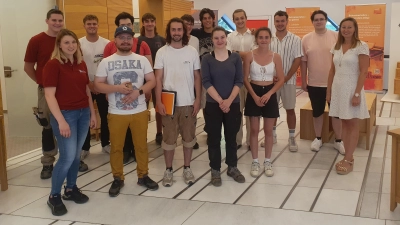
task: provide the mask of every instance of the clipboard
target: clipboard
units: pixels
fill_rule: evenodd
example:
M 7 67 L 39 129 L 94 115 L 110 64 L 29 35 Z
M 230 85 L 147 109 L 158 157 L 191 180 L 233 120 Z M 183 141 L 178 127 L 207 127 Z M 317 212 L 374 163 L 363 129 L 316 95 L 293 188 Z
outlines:
M 174 115 L 175 111 L 176 99 L 177 93 L 176 91 L 172 91 L 162 90 L 161 97 L 161 101 L 165 107 L 167 116 L 168 115 Z M 156 112 L 158 112 L 158 107 L 156 107 Z

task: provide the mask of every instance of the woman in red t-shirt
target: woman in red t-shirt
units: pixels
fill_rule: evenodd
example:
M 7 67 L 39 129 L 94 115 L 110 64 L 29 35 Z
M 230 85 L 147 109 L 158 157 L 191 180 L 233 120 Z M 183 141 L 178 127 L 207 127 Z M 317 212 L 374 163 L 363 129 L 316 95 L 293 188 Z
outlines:
M 53 215 L 60 216 L 66 214 L 67 210 L 61 199 L 61 191 L 62 185 L 65 179 L 67 179 L 64 195 L 62 197 L 65 200 L 71 200 L 79 204 L 85 203 L 90 199 L 80 191 L 76 185 L 77 176 L 79 167 L 81 150 L 87 134 L 89 127 L 94 128 L 97 123 L 90 92 L 88 85 L 89 81 L 86 64 L 83 60 L 79 42 L 77 36 L 71 30 L 63 29 L 59 33 L 56 39 L 55 48 L 50 59 L 45 66 L 43 72 L 43 84 L 45 91 L 45 97 L 51 112 L 50 121 L 53 131 L 58 143 L 60 156 L 53 170 L 51 194 L 47 203 L 51 209 Z

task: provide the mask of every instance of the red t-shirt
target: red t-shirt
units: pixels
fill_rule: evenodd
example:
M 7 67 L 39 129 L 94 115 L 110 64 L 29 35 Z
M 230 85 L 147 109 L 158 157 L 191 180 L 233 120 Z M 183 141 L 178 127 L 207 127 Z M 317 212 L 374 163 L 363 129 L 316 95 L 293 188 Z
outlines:
M 73 110 L 78 109 L 85 108 L 89 106 L 89 102 L 88 97 L 86 91 L 86 87 L 89 82 L 88 74 L 86 65 L 83 60 L 79 65 L 75 60 L 73 64 L 69 61 L 66 63 L 62 64 L 56 59 L 52 59 L 48 61 L 43 70 L 43 87 L 56 87 L 56 91 L 55 96 L 61 110 Z
M 43 69 L 47 62 L 50 58 L 55 46 L 56 37 L 52 37 L 48 35 L 44 32 L 42 32 L 37 35 L 32 37 L 29 42 L 27 47 L 25 56 L 24 60 L 25 62 L 36 63 L 36 75 L 35 73 L 37 85 L 38 84 L 43 86 L 43 81 L 42 77 Z
M 105 58 L 117 52 L 117 48 L 114 41 L 110 41 L 106 46 L 104 50 L 103 57 Z M 149 55 L 151 56 L 151 52 L 150 48 L 146 42 L 142 41 L 140 47 L 140 55 L 144 56 Z M 138 45 L 138 39 L 134 37 L 132 47 L 132 52 L 136 53 L 137 43 Z

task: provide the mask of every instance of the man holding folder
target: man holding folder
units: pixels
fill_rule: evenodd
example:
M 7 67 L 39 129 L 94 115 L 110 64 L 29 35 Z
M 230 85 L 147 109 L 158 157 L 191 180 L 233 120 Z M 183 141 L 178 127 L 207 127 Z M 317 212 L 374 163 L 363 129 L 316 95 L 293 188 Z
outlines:
M 179 133 L 182 137 L 182 141 L 184 154 L 184 161 L 183 178 L 186 184 L 193 184 L 195 179 L 190 168 L 190 164 L 193 148 L 197 140 L 195 134 L 197 115 L 200 108 L 201 94 L 201 88 L 200 63 L 197 50 L 188 44 L 189 41 L 186 28 L 182 19 L 174 18 L 169 21 L 166 30 L 166 40 L 167 44 L 158 50 L 156 57 L 154 66 L 156 77 L 156 96 L 158 112 L 162 115 L 163 133 L 163 140 L 161 145 L 164 150 L 166 169 L 163 180 L 163 186 L 170 187 L 173 183 L 173 171 L 172 164 L 177 140 Z M 166 101 L 167 95 L 176 94 L 176 101 Z M 174 111 L 167 110 L 174 106 Z M 162 98 L 162 91 L 164 96 Z

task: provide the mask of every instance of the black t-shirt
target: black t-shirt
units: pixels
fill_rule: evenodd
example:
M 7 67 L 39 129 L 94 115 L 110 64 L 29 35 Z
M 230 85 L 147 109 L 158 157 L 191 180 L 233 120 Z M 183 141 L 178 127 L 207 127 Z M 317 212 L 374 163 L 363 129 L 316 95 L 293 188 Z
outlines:
M 213 44 L 211 36 L 211 33 L 209 33 L 205 32 L 203 28 L 199 29 L 193 29 L 191 32 L 191 34 L 199 39 L 199 46 L 200 60 L 206 54 L 212 51 L 213 51 Z
M 151 52 L 153 63 L 154 64 L 157 51 L 166 44 L 166 39 L 158 35 L 156 35 L 156 36 L 152 38 L 148 38 L 144 36 L 139 36 L 138 39 L 147 43 L 151 51 Z

